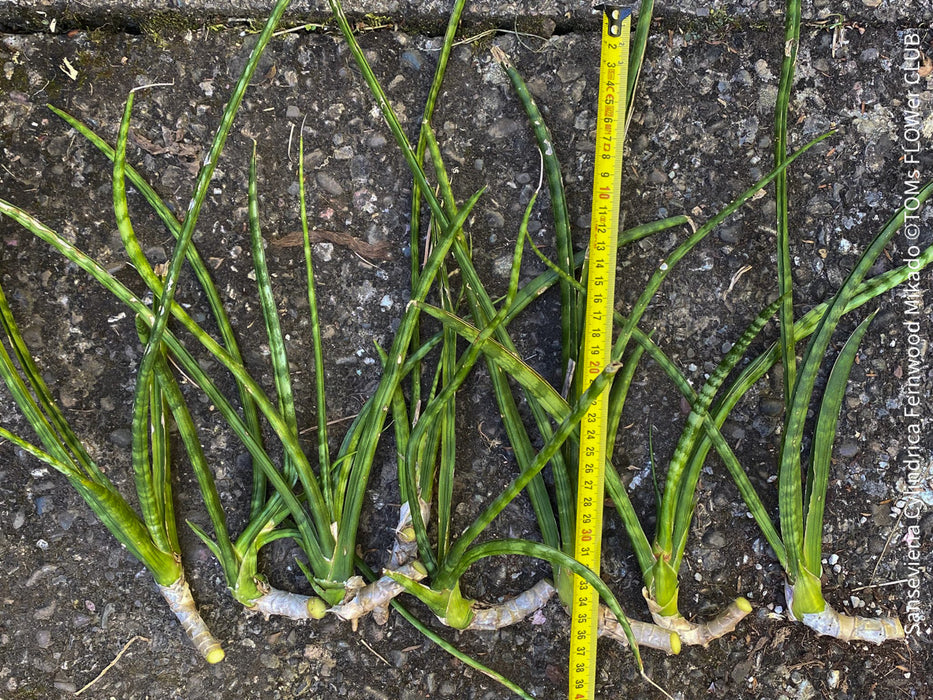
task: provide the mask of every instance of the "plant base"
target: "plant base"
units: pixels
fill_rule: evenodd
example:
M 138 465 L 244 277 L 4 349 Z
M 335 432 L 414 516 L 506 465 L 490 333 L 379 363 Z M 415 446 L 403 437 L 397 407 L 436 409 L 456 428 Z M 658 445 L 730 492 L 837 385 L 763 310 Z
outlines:
M 682 643 L 686 645 L 697 645 L 705 647 L 712 641 L 733 631 L 741 620 L 751 612 L 752 608 L 748 600 L 743 597 L 737 598 L 718 615 L 708 622 L 697 624 L 686 619 L 680 614 L 665 616 L 660 613 L 661 609 L 657 602 L 652 599 L 647 589 L 643 589 L 642 593 L 645 598 L 654 621 L 658 626 L 677 633 Z
M 158 585 L 159 590 L 182 625 L 187 635 L 203 658 L 210 664 L 218 663 L 224 659 L 225 655 L 220 643 L 212 634 L 196 609 L 195 603 L 189 587 L 182 574 L 175 582 L 168 586 Z
M 859 616 L 852 616 L 838 612 L 827 603 L 821 612 L 801 614 L 799 620 L 792 611 L 793 595 L 793 586 L 785 585 L 788 613 L 791 620 L 798 621 L 823 636 L 830 636 L 843 641 L 862 641 L 879 644 L 889 640 L 902 640 L 906 637 L 903 626 L 897 617 L 868 618 Z

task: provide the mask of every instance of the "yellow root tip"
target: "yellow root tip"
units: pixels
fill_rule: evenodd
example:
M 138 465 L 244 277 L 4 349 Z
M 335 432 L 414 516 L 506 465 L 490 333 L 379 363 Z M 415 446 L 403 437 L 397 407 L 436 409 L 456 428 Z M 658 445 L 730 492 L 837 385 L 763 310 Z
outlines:
M 752 610 L 752 606 L 746 598 L 742 597 L 737 597 L 734 602 L 737 607 L 741 610 L 746 613 L 750 613 Z
M 671 652 L 673 655 L 677 655 L 680 653 L 682 646 L 681 640 L 679 636 L 676 632 L 672 632 L 670 638 L 670 642 Z
M 225 657 L 225 653 L 222 648 L 216 647 L 207 653 L 206 657 L 206 661 L 210 664 L 215 664 L 221 662 Z

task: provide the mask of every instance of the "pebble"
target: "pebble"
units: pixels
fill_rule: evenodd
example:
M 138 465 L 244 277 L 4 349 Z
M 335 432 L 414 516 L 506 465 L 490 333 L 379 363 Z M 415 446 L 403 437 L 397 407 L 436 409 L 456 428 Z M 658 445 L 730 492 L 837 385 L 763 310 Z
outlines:
M 44 515 L 54 509 L 54 503 L 50 497 L 46 496 L 40 496 L 35 499 L 35 506 L 37 514 L 41 516 Z
M 36 620 L 49 620 L 54 614 L 57 608 L 57 601 L 53 600 L 50 604 L 38 609 L 34 612 L 33 617 Z
M 727 421 L 723 428 L 723 434 L 735 441 L 739 441 L 744 439 L 746 433 L 744 428 L 739 424 L 733 421 Z
M 25 584 L 26 587 L 30 587 L 36 584 L 41 579 L 58 570 L 59 566 L 52 564 L 45 564 L 30 575 Z
M 751 75 L 747 70 L 743 68 L 736 72 L 736 73 L 733 77 L 733 82 L 737 83 L 744 86 L 749 86 L 753 83 Z
M 45 649 L 51 646 L 52 641 L 51 634 L 50 630 L 38 630 L 36 633 L 36 643 L 40 648 Z
M 502 228 L 505 224 L 505 219 L 502 213 L 494 210 L 487 212 L 487 224 L 492 228 Z
M 405 665 L 408 659 L 408 653 L 400 650 L 393 650 L 389 652 L 388 657 L 390 661 L 396 668 L 400 668 Z
M 329 242 L 322 242 L 314 245 L 313 248 L 315 258 L 316 258 L 323 262 L 331 262 L 334 250 L 334 245 Z
M 132 434 L 130 429 L 126 428 L 120 428 L 110 433 L 110 439 L 117 447 L 128 448 L 132 446 Z
M 775 77 L 768 66 L 768 62 L 764 59 L 759 59 L 754 66 L 755 71 L 759 78 L 765 81 L 773 80 Z
M 340 196 L 344 194 L 345 190 L 336 179 L 325 171 L 318 171 L 315 178 L 318 184 L 324 191 L 333 196 Z
M 402 53 L 401 59 L 402 63 L 407 65 L 417 71 L 421 69 L 423 62 L 419 52 L 415 51 L 406 51 Z
M 168 260 L 168 256 L 164 247 L 162 246 L 152 246 L 146 249 L 145 254 L 149 261 L 154 264 L 163 263 Z
M 276 654 L 265 652 L 260 655 L 260 661 L 264 667 L 274 670 L 279 668 L 281 665 L 281 661 Z
M 506 138 L 518 130 L 520 126 L 516 120 L 508 118 L 502 118 L 494 122 L 492 126 L 488 129 L 488 133 L 491 138 L 498 139 Z
M 648 181 L 653 184 L 665 184 L 668 179 L 666 174 L 659 169 L 655 168 L 648 176 Z
M 843 458 L 854 458 L 859 452 L 859 447 L 857 443 L 848 439 L 840 444 L 837 450 L 838 455 Z
M 777 399 L 762 399 L 759 405 L 759 409 L 764 415 L 773 416 L 778 416 L 782 414 L 784 409 L 784 405 L 783 402 Z
M 730 244 L 736 244 L 739 240 L 739 234 L 741 230 L 741 226 L 735 225 L 733 226 L 729 226 L 723 227 L 719 230 L 718 235 L 719 239 L 724 243 Z
M 508 278 L 510 276 L 512 263 L 512 254 L 504 255 L 496 259 L 493 263 L 493 271 L 496 276 L 504 278 Z

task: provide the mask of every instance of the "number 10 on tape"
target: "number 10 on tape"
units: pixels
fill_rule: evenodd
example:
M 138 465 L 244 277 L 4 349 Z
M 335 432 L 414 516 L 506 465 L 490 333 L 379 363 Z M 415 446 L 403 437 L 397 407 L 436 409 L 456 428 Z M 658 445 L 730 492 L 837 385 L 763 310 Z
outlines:
M 619 224 L 620 190 L 626 97 L 631 10 L 603 6 L 594 176 L 584 335 L 578 363 L 584 369 L 580 390 L 584 391 L 608 363 L 611 350 L 614 300 L 616 246 Z M 608 390 L 593 402 L 581 423 L 575 541 L 575 558 L 598 574 L 600 565 Z M 596 643 L 598 632 L 598 594 L 582 577 L 574 576 L 569 675 L 571 700 L 593 700 L 595 695 Z

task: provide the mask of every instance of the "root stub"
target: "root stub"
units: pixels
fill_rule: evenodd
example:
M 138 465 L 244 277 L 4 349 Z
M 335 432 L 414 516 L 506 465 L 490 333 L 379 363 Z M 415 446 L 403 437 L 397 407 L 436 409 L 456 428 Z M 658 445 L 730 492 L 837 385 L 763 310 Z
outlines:
M 344 620 L 351 621 L 358 620 L 366 614 L 386 607 L 396 597 L 404 591 L 403 587 L 387 575 L 370 584 L 357 586 L 348 585 L 346 598 L 344 602 L 327 610 Z M 422 566 L 410 562 L 395 571 L 415 581 L 423 580 L 426 574 Z
M 879 644 L 889 640 L 902 640 L 906 637 L 903 626 L 897 617 L 888 617 L 870 618 L 859 616 L 851 616 L 837 611 L 828 604 L 821 613 L 804 614 L 800 621 L 805 625 L 819 634 L 834 637 L 843 641 L 862 641 Z
M 861 641 L 879 644 L 891 640 L 905 640 L 905 632 L 898 617 L 886 617 L 870 618 L 859 616 L 852 616 L 836 611 L 828 602 L 821 612 L 801 614 L 799 621 L 821 635 L 833 637 L 842 641 Z M 793 613 L 793 587 L 785 584 L 785 592 L 789 618 L 795 621 L 799 620 Z
M 519 595 L 502 603 L 483 608 L 474 608 L 474 616 L 467 629 L 478 630 L 496 630 L 518 623 L 544 606 L 555 592 L 553 585 L 543 578 L 527 590 Z
M 189 638 L 203 658 L 210 664 L 218 663 L 226 656 L 220 643 L 212 634 L 196 609 L 195 603 L 189 587 L 182 574 L 179 579 L 169 586 L 158 586 L 161 593 L 180 622 Z
M 670 655 L 679 654 L 681 649 L 681 641 L 677 632 L 657 625 L 629 619 L 629 623 L 638 645 L 663 651 Z M 608 607 L 604 605 L 599 605 L 599 636 L 610 638 L 625 644 L 629 643 L 622 626 Z
M 325 615 L 326 605 L 320 598 L 312 597 L 271 588 L 258 598 L 252 601 L 252 605 L 248 606 L 250 610 L 261 613 L 266 616 L 275 615 L 297 620 L 310 619 L 320 619 Z
M 654 621 L 659 626 L 677 633 L 682 643 L 686 645 L 697 645 L 705 647 L 711 642 L 733 631 L 741 620 L 747 616 L 752 610 L 751 606 L 747 599 L 740 597 L 735 600 L 713 619 L 707 622 L 698 624 L 685 619 L 682 615 L 664 616 L 660 614 L 658 604 L 651 598 L 647 590 L 643 589 L 643 594 L 647 602 Z

